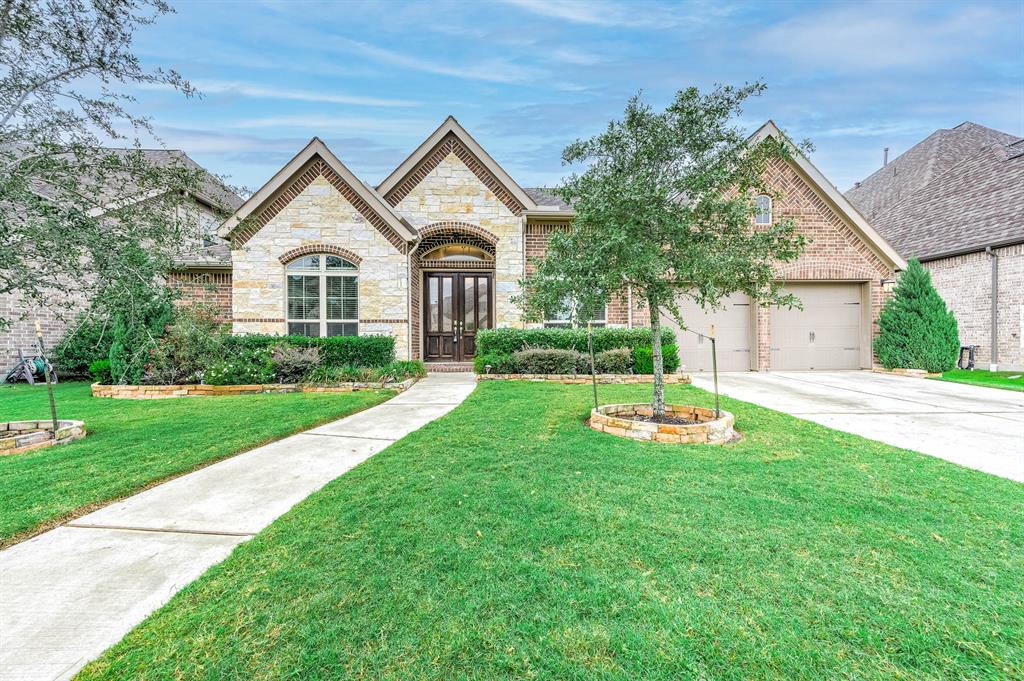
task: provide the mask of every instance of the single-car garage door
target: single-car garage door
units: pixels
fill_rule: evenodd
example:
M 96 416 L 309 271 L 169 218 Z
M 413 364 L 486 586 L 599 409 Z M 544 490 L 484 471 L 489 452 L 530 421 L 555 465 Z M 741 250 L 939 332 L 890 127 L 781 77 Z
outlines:
M 707 313 L 689 298 L 680 298 L 679 307 L 684 322 L 690 331 L 682 331 L 673 319 L 663 316 L 664 323 L 675 332 L 681 362 L 687 372 L 712 371 L 711 341 L 705 338 L 699 338 L 693 331 L 708 334 L 713 324 L 715 328 L 719 371 L 747 371 L 751 369 L 751 323 L 752 309 L 749 297 L 743 294 L 735 294 L 726 299 L 724 309 Z
M 860 362 L 861 326 L 862 322 L 861 297 L 862 285 L 837 283 L 788 284 L 786 291 L 792 293 L 802 301 L 803 309 L 772 308 L 771 313 L 771 370 L 816 370 L 859 369 Z

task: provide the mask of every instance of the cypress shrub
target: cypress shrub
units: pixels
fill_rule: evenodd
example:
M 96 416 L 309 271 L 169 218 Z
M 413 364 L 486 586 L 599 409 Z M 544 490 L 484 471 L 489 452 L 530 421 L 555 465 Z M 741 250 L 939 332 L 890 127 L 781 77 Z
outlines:
M 954 369 L 960 345 L 957 322 L 932 284 L 930 274 L 913 258 L 895 288 L 893 297 L 886 303 L 879 320 L 880 333 L 874 342 L 874 350 L 880 363 L 887 368 L 904 368 L 921 369 L 937 373 Z
M 584 353 L 588 352 L 588 336 L 586 328 L 571 329 L 555 328 L 533 329 L 517 329 L 506 328 L 482 330 L 476 336 L 477 355 L 510 355 L 526 348 L 543 348 L 573 350 Z M 651 334 L 649 328 L 595 328 L 593 332 L 593 348 L 595 353 L 621 348 L 634 348 L 651 345 Z M 672 330 L 662 328 L 662 346 L 674 345 L 675 339 Z

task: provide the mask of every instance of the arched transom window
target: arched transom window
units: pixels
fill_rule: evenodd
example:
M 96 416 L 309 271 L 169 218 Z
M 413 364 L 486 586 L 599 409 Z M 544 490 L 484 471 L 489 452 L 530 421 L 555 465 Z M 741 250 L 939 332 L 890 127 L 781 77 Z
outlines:
M 436 248 L 425 253 L 422 257 L 423 260 L 452 261 L 464 261 L 468 262 L 481 261 L 493 261 L 493 256 L 478 246 L 459 243 L 450 243 Z
M 337 255 L 315 254 L 301 257 L 288 263 L 286 267 L 287 324 L 288 334 L 310 336 L 358 336 L 358 267 L 348 260 Z

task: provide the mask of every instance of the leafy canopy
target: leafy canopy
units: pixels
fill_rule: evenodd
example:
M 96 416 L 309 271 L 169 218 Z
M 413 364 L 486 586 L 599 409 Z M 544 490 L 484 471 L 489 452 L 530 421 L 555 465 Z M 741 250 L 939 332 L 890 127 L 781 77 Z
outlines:
M 629 100 L 622 120 L 612 121 L 605 131 L 589 139 L 573 142 L 562 153 L 565 164 L 583 164 L 584 171 L 570 175 L 557 192 L 576 209 L 576 216 L 570 228 L 552 235 L 545 258 L 535 262 L 535 272 L 523 282 L 527 318 L 535 322 L 572 300 L 580 321 L 585 321 L 613 295 L 630 288 L 634 297 L 649 306 L 652 335 L 655 415 L 663 410 L 663 361 L 658 340 L 662 312 L 671 315 L 685 328 L 676 300 L 686 295 L 706 309 L 716 308 L 731 293 L 744 292 L 765 304 L 793 305 L 797 302 L 775 278 L 775 263 L 796 260 L 805 244 L 792 219 L 781 219 L 769 225 L 754 225 L 757 195 L 778 196 L 766 179 L 769 166 L 806 147 L 770 137 L 754 145 L 734 122 L 747 98 L 761 94 L 766 86 L 757 82 L 740 87 L 720 86 L 705 94 L 694 88 L 679 91 L 665 111 L 657 111 L 636 96 Z
M 915 259 L 910 259 L 907 269 L 901 276 L 891 298 L 884 307 L 879 319 L 880 332 L 874 343 L 875 352 L 881 364 L 887 368 L 914 368 L 936 373 L 953 370 L 960 346 L 956 319 L 932 284 L 929 272 Z
M 0 295 L 17 293 L 26 312 L 36 305 L 72 309 L 77 298 L 95 298 L 102 288 L 120 291 L 118 303 L 147 307 L 158 293 L 144 290 L 157 285 L 148 274 L 165 270 L 183 244 L 198 243 L 198 216 L 187 209 L 186 194 L 196 189 L 203 175 L 199 169 L 182 164 L 155 164 L 142 152 L 138 134 L 151 133 L 149 121 L 131 112 L 132 98 L 122 90 L 133 85 L 162 85 L 192 96 L 192 88 L 176 71 L 145 70 L 131 49 L 135 31 L 172 10 L 161 0 L 11 0 L 0 4 L 0 244 Z M 123 244 L 144 245 L 145 258 L 119 256 Z M 0 316 L 0 328 L 13 321 Z M 104 146 L 113 142 L 127 148 L 117 149 Z

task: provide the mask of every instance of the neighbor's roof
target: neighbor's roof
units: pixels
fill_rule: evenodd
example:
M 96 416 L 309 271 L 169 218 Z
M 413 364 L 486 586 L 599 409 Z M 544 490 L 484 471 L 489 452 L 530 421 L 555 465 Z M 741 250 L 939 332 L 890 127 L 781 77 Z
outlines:
M 538 210 L 549 210 L 572 212 L 572 207 L 551 189 L 547 188 L 525 188 L 524 186 L 523 190 L 537 205 Z
M 902 270 L 906 268 L 906 262 L 887 240 L 878 232 L 850 202 L 792 142 L 780 130 L 770 119 L 749 137 L 749 143 L 756 144 L 770 136 L 789 145 L 793 165 L 815 187 L 832 207 L 854 230 L 867 245 L 885 262 L 895 270 Z
M 1024 242 L 1024 140 L 1018 139 L 1009 144 L 997 143 L 964 151 L 957 161 L 915 190 L 904 194 L 901 199 L 876 215 L 873 222 L 903 256 L 926 260 L 982 250 L 987 246 L 997 246 Z
M 870 221 L 924 186 L 959 162 L 982 148 L 996 144 L 1006 145 L 1015 142 L 1018 138 L 1008 134 L 970 122 L 965 122 L 950 129 L 939 129 L 849 190 L 845 194 Z

